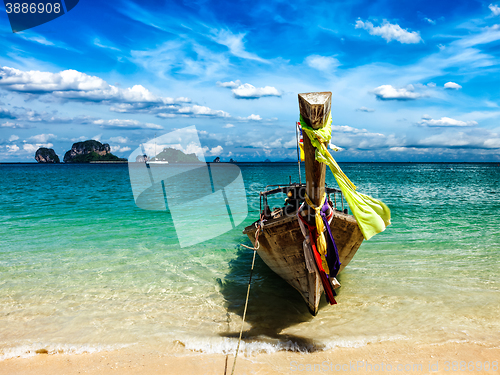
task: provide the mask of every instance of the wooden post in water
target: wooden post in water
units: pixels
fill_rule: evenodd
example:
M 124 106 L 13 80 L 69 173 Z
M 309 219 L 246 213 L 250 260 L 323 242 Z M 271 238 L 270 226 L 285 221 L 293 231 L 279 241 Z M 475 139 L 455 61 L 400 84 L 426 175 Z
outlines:
M 331 109 L 331 92 L 316 92 L 308 93 L 298 94 L 299 108 L 301 115 L 306 124 L 314 129 L 319 129 L 325 126 L 329 114 Z M 305 133 L 303 139 L 305 159 L 306 179 L 306 192 L 314 204 L 317 206 L 321 204 L 321 199 L 325 191 L 325 180 L 326 164 L 315 161 L 315 149 L 312 145 L 308 137 Z

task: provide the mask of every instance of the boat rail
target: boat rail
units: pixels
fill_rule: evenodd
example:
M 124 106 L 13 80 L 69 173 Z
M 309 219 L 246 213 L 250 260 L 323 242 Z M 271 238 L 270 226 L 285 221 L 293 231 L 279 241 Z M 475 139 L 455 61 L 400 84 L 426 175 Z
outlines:
M 306 184 L 296 183 L 290 183 L 285 185 L 281 184 L 267 185 L 264 191 L 259 192 L 260 202 L 260 212 L 266 217 L 272 216 L 272 214 L 268 204 L 267 196 L 282 193 L 286 194 L 285 204 L 285 208 L 278 208 L 278 210 L 286 212 L 284 214 L 295 212 L 305 199 L 306 188 Z M 329 187 L 325 184 L 325 192 L 327 193 L 328 201 L 331 202 L 332 208 L 338 211 L 342 211 L 347 214 L 347 208 L 344 208 L 344 198 L 341 190 Z M 338 202 L 342 205 L 340 210 L 336 207 Z M 337 195 L 341 195 L 340 196 L 338 200 Z M 332 199 L 331 194 L 333 197 L 333 202 Z M 273 187 L 273 189 L 268 189 Z

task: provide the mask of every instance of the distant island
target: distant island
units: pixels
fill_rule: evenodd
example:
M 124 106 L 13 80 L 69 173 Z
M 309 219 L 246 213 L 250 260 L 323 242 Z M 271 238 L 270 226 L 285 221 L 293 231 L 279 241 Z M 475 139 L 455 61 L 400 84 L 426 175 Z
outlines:
M 39 163 L 60 163 L 60 160 L 58 156 L 53 149 L 52 149 L 41 147 L 36 151 L 35 156 L 35 160 Z
M 127 159 L 117 157 L 111 153 L 109 144 L 103 144 L 98 141 L 92 140 L 86 140 L 88 141 L 74 143 L 71 149 L 65 153 L 63 161 L 66 163 L 79 163 L 102 162 L 126 162 Z M 35 154 L 35 158 L 38 163 L 60 163 L 60 159 L 53 149 L 51 149 L 40 147 Z
M 65 153 L 63 161 L 66 163 L 87 163 L 99 161 L 127 161 L 127 159 L 117 157 L 110 152 L 110 148 L 109 144 L 103 144 L 98 141 L 94 140 L 86 140 L 88 141 L 74 143 L 71 149 Z
M 162 152 L 161 152 L 153 158 L 148 161 L 161 161 L 171 163 L 202 163 L 198 158 L 195 153 L 187 154 L 179 150 L 171 148 L 164 148 Z

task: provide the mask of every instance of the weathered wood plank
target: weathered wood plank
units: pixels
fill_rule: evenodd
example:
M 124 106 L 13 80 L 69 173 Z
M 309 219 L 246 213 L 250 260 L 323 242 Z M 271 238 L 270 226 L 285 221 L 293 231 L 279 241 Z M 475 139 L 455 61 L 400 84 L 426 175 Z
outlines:
M 317 206 L 321 204 L 321 199 L 325 191 L 325 182 L 326 164 L 315 161 L 315 149 L 312 145 L 308 136 L 304 134 L 304 148 L 306 176 L 306 192 L 313 203 Z M 322 92 L 320 93 L 308 93 L 298 94 L 299 105 L 300 113 L 307 125 L 317 129 L 322 128 L 325 124 L 331 108 L 331 92 Z M 311 219 L 315 212 L 308 209 L 307 221 L 312 223 Z

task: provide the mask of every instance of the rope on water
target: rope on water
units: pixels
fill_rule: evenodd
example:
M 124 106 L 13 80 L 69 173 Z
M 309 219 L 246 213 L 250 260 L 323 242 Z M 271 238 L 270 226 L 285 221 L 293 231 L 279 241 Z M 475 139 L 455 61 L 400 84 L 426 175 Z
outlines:
M 256 253 L 260 246 L 259 241 L 259 235 L 262 230 L 264 223 L 263 214 L 260 219 L 255 225 L 257 229 L 255 233 L 255 243 L 254 247 L 250 247 L 242 244 L 240 245 L 248 249 L 253 250 L 253 256 L 248 285 L 246 298 L 243 316 L 239 337 L 238 344 L 236 350 L 235 356 L 231 373 L 231 375 L 234 375 L 234 371 L 241 341 L 248 304 L 252 277 L 253 273 L 254 265 L 255 265 Z

